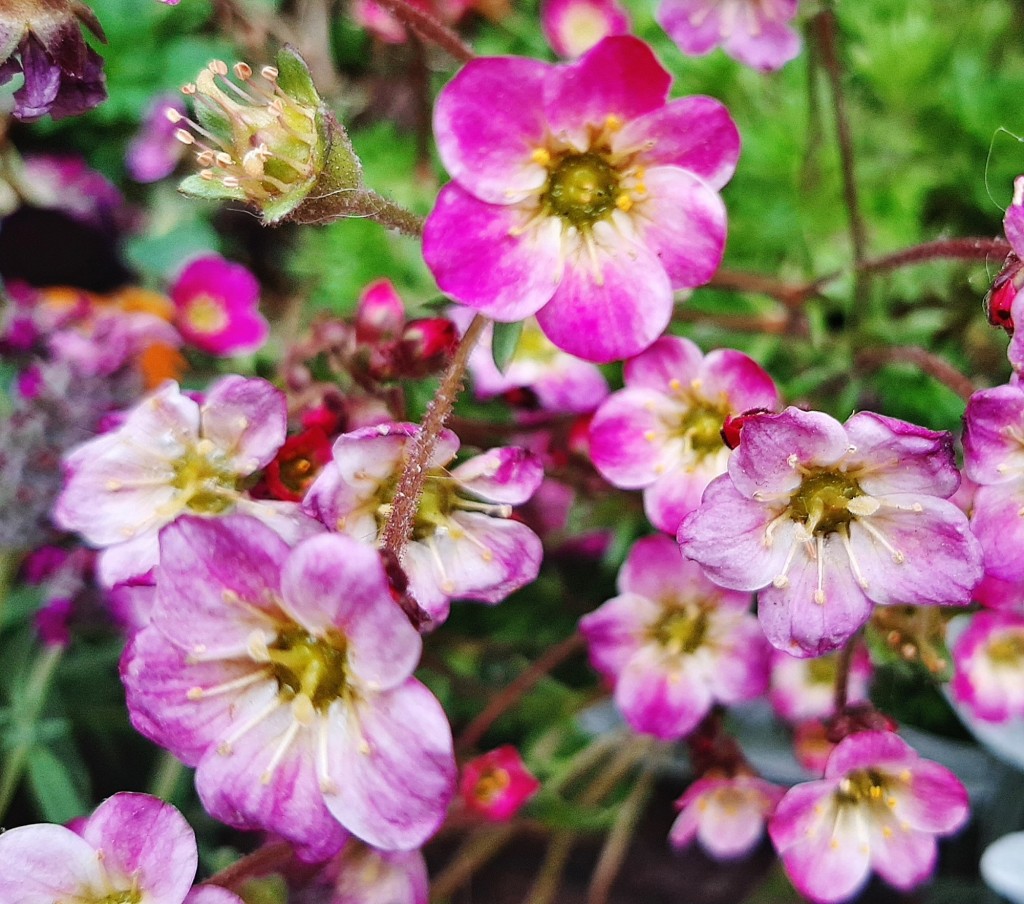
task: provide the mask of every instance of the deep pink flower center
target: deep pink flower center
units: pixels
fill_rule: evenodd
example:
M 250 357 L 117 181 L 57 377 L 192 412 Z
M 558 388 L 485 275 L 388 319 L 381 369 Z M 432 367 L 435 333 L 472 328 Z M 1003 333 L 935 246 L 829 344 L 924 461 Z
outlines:
M 290 699 L 303 694 L 319 712 L 326 711 L 332 702 L 353 692 L 348 681 L 347 654 L 347 639 L 341 634 L 333 630 L 323 637 L 312 635 L 299 626 L 280 632 L 267 651 L 273 675 L 277 681 L 282 694 Z
M 818 471 L 805 476 L 799 488 L 791 495 L 788 507 L 791 519 L 803 523 L 808 532 L 823 536 L 836 531 L 853 520 L 855 516 L 849 506 L 850 501 L 864 495 L 857 481 L 848 474 L 831 471 Z
M 675 655 L 690 654 L 696 651 L 705 641 L 709 625 L 706 607 L 695 604 L 690 604 L 681 608 L 673 608 L 666 612 L 650 629 L 650 637 L 666 651 Z

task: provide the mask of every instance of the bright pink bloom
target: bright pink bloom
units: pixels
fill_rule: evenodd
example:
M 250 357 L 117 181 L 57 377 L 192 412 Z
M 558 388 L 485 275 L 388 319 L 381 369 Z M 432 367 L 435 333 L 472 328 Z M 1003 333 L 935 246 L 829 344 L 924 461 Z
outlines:
M 399 851 L 384 851 L 365 844 L 351 836 L 338 855 L 328 862 L 309 886 L 288 897 L 291 904 L 429 904 L 429 879 L 425 859 L 419 850 Z
M 93 904 L 128 901 L 149 904 L 201 904 L 202 899 L 189 895 L 198 862 L 195 834 L 180 813 L 171 805 L 145 794 L 119 793 L 107 799 L 75 831 L 60 825 L 40 824 L 12 828 L 0 835 L 0 899 L 6 904 L 52 904 L 57 901 Z M 228 892 L 214 904 L 242 904 L 238 897 Z
M 759 590 L 759 621 L 772 644 L 795 655 L 815 656 L 841 647 L 869 617 L 874 604 L 966 605 L 982 573 L 981 551 L 960 508 L 947 500 L 959 485 L 950 436 L 868 412 L 855 413 L 844 425 L 825 414 L 788 408 L 780 414 L 756 417 L 744 425 L 741 444 L 728 461 L 728 472 L 709 484 L 700 507 L 683 521 L 677 534 L 684 554 L 701 565 L 714 582 L 739 590 Z
M 157 534 L 160 528 L 185 512 L 213 517 L 235 510 L 248 512 L 271 524 L 291 541 L 308 534 L 316 527 L 293 503 L 250 500 L 241 487 L 242 480 L 270 462 L 285 439 L 286 409 L 283 394 L 264 380 L 227 376 L 214 383 L 201 404 L 181 392 L 177 385 L 169 382 L 129 411 L 121 426 L 75 447 L 65 458 L 65 487 L 54 508 L 53 519 L 63 529 L 79 532 L 90 545 L 103 548 L 98 565 L 101 584 L 109 586 L 147 572 L 158 558 Z
M 983 611 L 974 615 L 969 625 L 957 639 L 951 650 L 955 672 L 949 688 L 954 698 L 977 718 L 990 722 L 1004 722 L 1012 718 L 1024 716 L 1024 613 Z
M 783 650 L 775 650 L 772 657 L 770 699 L 774 710 L 787 721 L 794 722 L 827 717 L 834 713 L 834 704 L 837 654 L 828 654 L 810 659 L 793 656 Z M 868 687 L 872 673 L 871 661 L 865 647 L 858 645 L 852 656 L 847 684 L 847 697 L 850 704 L 867 700 Z
M 557 65 L 514 57 L 473 59 L 442 92 L 435 108 L 434 129 L 441 158 L 453 179 L 442 191 L 425 225 L 423 254 L 443 292 L 498 321 L 514 322 L 536 313 L 541 328 L 556 346 L 587 360 L 605 362 L 632 356 L 650 345 L 668 326 L 676 290 L 704 284 L 717 269 L 725 243 L 726 213 L 718 192 L 734 172 L 740 136 L 723 105 L 705 96 L 667 100 L 671 79 L 647 46 L 632 36 L 607 37 L 575 63 Z
M 703 55 L 720 46 L 730 56 L 744 64 L 763 71 L 777 70 L 800 53 L 800 35 L 789 25 L 797 14 L 798 0 L 663 0 L 657 12 L 658 21 L 684 54 Z
M 546 39 L 557 54 L 564 58 L 574 59 L 588 51 L 606 36 L 627 34 L 631 31 L 629 17 L 616 0 L 544 0 L 541 5 L 541 25 Z
M 632 728 L 667 741 L 683 737 L 695 728 L 715 703 L 730 704 L 759 697 L 768 687 L 768 648 L 750 610 L 751 595 L 723 589 L 710 582 L 696 565 L 681 559 L 672 539 L 659 535 L 640 539 L 631 550 L 618 575 L 618 595 L 582 619 L 579 626 L 587 640 L 592 666 L 613 683 L 615 702 Z
M 707 776 L 699 779 L 691 785 L 677 802 L 680 812 L 671 829 L 669 839 L 674 847 L 681 848 L 690 844 L 696 839 L 702 848 L 715 860 L 732 860 L 748 854 L 762 839 L 766 823 L 783 795 L 783 789 L 753 775 L 740 774 L 733 777 Z
M 660 530 L 675 534 L 683 518 L 698 507 L 705 487 L 716 477 L 725 472 L 730 453 L 721 436 L 726 418 L 753 408 L 775 409 L 779 398 L 771 377 L 747 355 L 724 348 L 705 355 L 688 339 L 667 335 L 623 366 L 626 388 L 610 396 L 597 411 L 590 426 L 590 454 L 596 468 L 611 484 L 624 489 L 643 489 L 644 505 L 649 520 Z
M 170 294 L 177 310 L 176 325 L 186 341 L 202 351 L 219 356 L 246 354 L 256 351 L 266 340 L 270 328 L 258 309 L 260 290 L 259 283 L 249 270 L 215 255 L 194 259 L 182 271 L 170 289 Z
M 769 824 L 769 833 L 787 872 L 799 892 L 815 902 L 842 902 L 854 896 L 866 882 L 873 868 L 887 883 L 905 891 L 927 880 L 935 868 L 937 853 L 936 836 L 950 835 L 963 826 L 969 816 L 968 796 L 960 780 L 946 768 L 921 757 L 894 733 L 869 731 L 850 735 L 837 745 L 828 760 L 823 780 L 800 784 L 789 790 L 779 804 Z
M 451 599 L 466 599 L 495 604 L 537 577 L 542 555 L 540 539 L 525 525 L 509 518 L 513 506 L 527 502 L 543 480 L 542 464 L 532 453 L 520 448 L 496 448 L 448 469 L 460 446 L 457 437 L 446 429 L 440 437 L 428 466 L 428 477 L 402 563 L 409 579 L 410 594 L 436 623 L 446 619 Z M 304 508 L 333 530 L 342 531 L 368 544 L 378 540 L 397 488 L 407 445 L 420 428 L 411 424 L 390 424 L 362 429 L 340 436 L 333 447 L 334 462 L 323 470 L 306 497 Z
M 489 820 L 498 822 L 510 820 L 519 810 L 540 788 L 540 783 L 526 767 L 517 749 L 511 745 L 505 745 L 473 759 L 463 767 L 459 788 L 461 797 L 467 808 Z
M 454 789 L 455 771 L 450 730 L 440 703 L 412 675 L 421 654 L 421 638 L 392 598 L 382 563 L 374 548 L 338 534 L 320 534 L 290 550 L 280 537 L 255 519 L 234 514 L 218 520 L 184 517 L 161 531 L 161 561 L 155 573 L 156 597 L 150 626 L 136 635 L 121 664 L 133 726 L 196 769 L 196 787 L 212 816 L 238 828 L 265 828 L 293 841 L 311 862 L 335 855 L 349 832 L 376 847 L 407 850 L 421 845 L 441 824 Z

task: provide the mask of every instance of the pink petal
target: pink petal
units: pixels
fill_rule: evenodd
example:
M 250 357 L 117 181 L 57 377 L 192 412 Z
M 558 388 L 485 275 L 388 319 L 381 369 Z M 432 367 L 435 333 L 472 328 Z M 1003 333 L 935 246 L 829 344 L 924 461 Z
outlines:
M 703 359 L 703 354 L 698 346 L 689 339 L 676 336 L 663 336 L 647 349 L 623 365 L 625 384 L 631 389 L 638 388 L 653 390 L 665 395 L 673 395 L 675 382 L 688 387 L 698 375 Z
M 809 837 L 780 852 L 786 871 L 798 891 L 814 901 L 825 902 L 844 901 L 853 896 L 866 881 L 870 873 L 870 835 L 858 808 L 826 809 L 826 812 L 811 824 Z M 788 793 L 776 812 L 776 819 L 787 801 Z
M 619 677 L 615 687 L 615 701 L 629 725 L 635 730 L 653 735 L 662 740 L 675 740 L 691 732 L 710 709 L 713 702 L 711 692 L 696 662 L 690 657 L 668 659 L 655 645 L 649 644 L 642 647 L 629 661 Z
M 667 273 L 673 289 L 689 288 L 702 285 L 712 277 L 720 264 L 724 250 L 726 233 L 726 210 L 720 196 L 705 182 L 687 171 L 671 167 L 656 167 L 647 171 L 644 179 L 648 194 L 631 212 L 640 238 L 657 257 Z
M 208 885 L 200 885 L 194 887 L 185 898 L 183 904 L 246 904 L 237 895 L 220 886 Z
M 547 131 L 542 108 L 537 100 L 542 96 L 544 84 L 554 76 L 555 66 L 535 60 L 512 57 L 485 57 L 470 61 L 440 93 L 434 111 L 434 132 L 439 153 L 445 168 L 461 188 L 481 201 L 501 205 L 517 203 L 543 186 L 549 176 L 545 167 L 531 159 L 531 152 L 546 145 Z
M 657 21 L 685 55 L 703 55 L 720 45 L 722 30 L 721 14 L 710 0 L 662 0 L 656 12 Z
M 63 899 L 76 902 L 85 891 L 103 886 L 104 874 L 94 848 L 78 835 L 62 826 L 42 824 L 17 827 L 0 834 L 0 899 L 9 904 L 50 904 Z
M 287 412 L 284 394 L 267 381 L 228 375 L 213 384 L 206 395 L 202 407 L 202 434 L 227 455 L 231 465 L 240 475 L 247 475 L 269 463 L 285 440 L 287 429 Z
M 963 827 L 969 816 L 969 799 L 964 785 L 951 770 L 929 760 L 918 759 L 912 768 L 908 792 L 900 797 L 896 814 L 914 830 L 941 835 L 951 834 Z
M 1019 441 L 1007 432 L 1007 428 L 1020 428 L 1024 423 L 1024 389 L 1015 385 L 1006 385 L 975 392 L 968 403 L 964 418 L 963 442 L 965 455 L 964 469 L 969 478 L 982 484 L 994 484 L 1016 479 L 1024 470 L 1024 449 Z
M 472 458 L 452 470 L 451 476 L 469 491 L 484 500 L 512 505 L 521 505 L 530 499 L 539 487 L 544 477 L 543 464 L 539 458 L 527 449 L 514 447 L 492 449 Z
M 716 402 L 724 398 L 732 412 L 740 413 L 756 408 L 775 409 L 778 404 L 778 393 L 771 376 L 752 359 L 741 352 L 731 349 L 715 349 L 705 357 L 699 373 L 701 384 L 701 394 L 710 401 Z
M 871 838 L 870 842 L 872 866 L 886 882 L 901 890 L 909 890 L 926 880 L 934 871 L 937 859 L 937 845 L 934 837 L 931 833 L 917 831 L 901 826 L 897 820 L 890 817 L 883 822 L 872 820 L 870 824 Z
M 1007 582 L 1020 583 L 1024 578 L 1024 559 L 1019 552 L 1024 545 L 1024 517 L 1020 514 L 1024 506 L 1024 484 L 1017 482 L 1007 485 L 982 486 L 976 494 L 970 523 L 971 529 L 984 551 L 984 569 L 989 576 Z
M 625 591 L 619 596 L 612 598 L 580 620 L 579 627 L 587 642 L 590 661 L 594 668 L 609 680 L 615 680 L 625 668 L 630 659 L 646 641 L 646 630 L 655 623 L 664 610 L 662 606 L 648 598 Z
M 798 32 L 780 21 L 763 16 L 760 20 L 757 35 L 742 27 L 734 30 L 723 40 L 723 47 L 728 54 L 744 64 L 762 71 L 773 71 L 780 68 L 799 54 L 801 47 L 801 40 Z M 792 9 L 787 18 L 791 18 L 795 14 L 796 0 L 791 0 L 787 5 Z
M 644 489 L 644 508 L 648 518 L 655 527 L 672 535 L 676 534 L 683 519 L 700 506 L 703 494 L 709 483 L 727 470 L 728 450 L 723 446 L 722 455 L 704 455 L 697 463 L 688 465 L 674 461 L 674 467 L 666 471 L 652 484 Z
M 698 840 L 706 851 L 717 859 L 726 860 L 742 857 L 751 851 L 759 842 L 764 832 L 764 815 L 753 801 L 744 801 L 739 807 L 732 801 L 726 803 L 719 800 L 717 795 L 708 795 L 707 807 L 701 815 L 698 833 Z
M 666 105 L 628 123 L 612 140 L 613 150 L 642 147 L 642 163 L 648 170 L 663 166 L 676 167 L 687 171 L 700 178 L 713 189 L 721 189 L 733 175 L 740 150 L 740 134 L 727 109 L 718 101 L 710 97 L 691 96 L 672 100 Z
M 629 237 L 619 227 L 625 215 L 595 224 L 591 235 L 592 255 L 579 238 L 557 289 L 546 305 L 537 312 L 538 322 L 549 339 L 561 349 L 589 361 L 605 363 L 635 355 L 650 345 L 667 327 L 673 307 L 673 295 L 665 268 L 651 250 Z
M 516 321 L 535 313 L 551 298 L 562 278 L 561 221 L 555 217 L 545 217 L 537 224 L 527 225 L 534 213 L 530 206 L 489 204 L 474 197 L 456 183 L 450 183 L 441 190 L 434 208 L 424 224 L 423 255 L 441 290 L 456 300 L 501 321 Z
M 422 684 L 411 678 L 396 689 L 364 697 L 358 708 L 347 713 L 339 712 L 330 719 L 328 742 L 328 769 L 335 788 L 325 795 L 328 808 L 350 832 L 376 847 L 407 850 L 420 846 L 441 825 L 454 792 L 456 775 L 451 735 L 445 713 L 436 699 Z
M 722 591 L 705 577 L 699 567 L 683 558 L 676 543 L 661 534 L 640 539 L 633 545 L 618 575 L 617 584 L 620 593 L 633 593 L 650 600 L 666 603 L 696 598 L 716 596 Z
M 674 463 L 671 445 L 657 440 L 665 431 L 664 425 L 679 420 L 680 406 L 660 392 L 650 389 L 627 388 L 613 394 L 600 406 L 590 424 L 590 455 L 595 466 L 603 477 L 615 486 L 625 489 L 638 489 L 651 484 Z

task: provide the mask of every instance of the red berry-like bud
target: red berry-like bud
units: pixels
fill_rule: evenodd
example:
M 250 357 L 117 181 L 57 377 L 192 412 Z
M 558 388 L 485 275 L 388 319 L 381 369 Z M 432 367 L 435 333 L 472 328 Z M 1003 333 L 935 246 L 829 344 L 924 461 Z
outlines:
M 273 460 L 268 464 L 265 475 L 266 488 L 274 498 L 288 501 L 301 502 L 312 482 L 331 458 L 331 440 L 321 427 L 312 427 L 286 439 Z
M 752 419 L 771 412 L 765 408 L 754 408 L 737 415 L 730 415 L 725 418 L 721 431 L 722 440 L 729 449 L 734 449 L 738 447 L 741 437 L 741 432 L 746 423 Z
M 984 303 L 989 323 L 994 326 L 1004 328 L 1011 336 L 1015 330 L 1011 310 L 1012 304 L 1018 292 L 1024 285 L 1024 262 L 1011 252 L 1006 259 L 989 292 L 986 296 Z

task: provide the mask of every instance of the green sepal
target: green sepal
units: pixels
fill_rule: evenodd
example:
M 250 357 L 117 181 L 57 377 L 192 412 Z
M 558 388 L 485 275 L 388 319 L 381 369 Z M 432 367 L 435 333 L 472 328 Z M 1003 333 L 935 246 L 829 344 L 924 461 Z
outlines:
M 187 177 L 179 184 L 178 189 L 181 193 L 190 197 L 208 200 L 247 200 L 244 192 L 240 189 L 231 189 L 218 182 L 204 179 L 198 175 L 192 175 Z
M 227 116 L 208 105 L 197 101 L 191 105 L 196 119 L 206 130 L 222 139 L 226 138 L 230 143 L 232 134 L 232 129 L 230 121 Z
M 279 73 L 277 83 L 282 90 L 288 95 L 306 106 L 317 107 L 321 106 L 321 99 L 317 92 L 307 65 L 296 49 L 290 45 L 286 45 L 277 53 L 276 64 Z
M 491 349 L 494 362 L 499 371 L 504 374 L 512 360 L 518 347 L 523 329 L 523 321 L 517 321 L 510 323 L 494 322 Z

